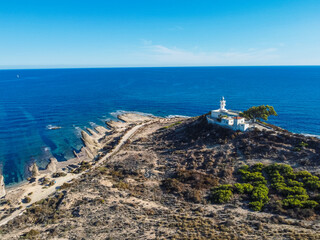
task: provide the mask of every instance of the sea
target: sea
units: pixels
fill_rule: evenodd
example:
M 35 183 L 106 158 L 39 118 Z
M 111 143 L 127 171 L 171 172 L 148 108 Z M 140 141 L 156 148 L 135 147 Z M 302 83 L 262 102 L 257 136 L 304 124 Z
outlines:
M 105 125 L 105 121 L 116 118 L 119 113 L 132 111 L 166 117 L 175 115 L 190 116 L 197 116 L 219 108 L 219 100 L 223 95 L 226 99 L 227 109 L 244 110 L 257 105 L 272 105 L 278 113 L 278 117 L 270 117 L 269 122 L 293 132 L 320 137 L 320 66 L 270 66 L 266 67 L 192 67 L 148 68 L 106 68 L 62 69 L 6 70 L 0 70 L 0 170 L 4 177 L 6 185 L 10 186 L 20 183 L 25 180 L 28 175 L 28 167 L 35 161 L 42 169 L 46 166 L 50 157 L 55 157 L 61 162 L 73 157 L 73 151 L 79 151 L 82 146 L 80 135 L 81 129 L 98 125 Z

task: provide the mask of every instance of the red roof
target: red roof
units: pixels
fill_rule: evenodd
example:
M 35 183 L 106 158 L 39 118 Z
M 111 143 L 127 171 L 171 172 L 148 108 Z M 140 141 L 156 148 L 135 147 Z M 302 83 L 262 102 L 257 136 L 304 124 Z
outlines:
M 243 117 L 242 117 L 236 116 L 238 117 L 234 117 L 234 119 L 243 119 Z

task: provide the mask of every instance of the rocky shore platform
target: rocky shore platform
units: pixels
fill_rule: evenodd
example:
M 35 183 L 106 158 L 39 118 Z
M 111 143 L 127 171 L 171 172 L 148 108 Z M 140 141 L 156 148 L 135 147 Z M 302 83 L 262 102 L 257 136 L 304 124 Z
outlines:
M 155 117 L 148 117 L 132 113 L 126 113 L 118 116 L 118 121 L 110 121 L 106 122 L 106 127 L 102 126 L 98 126 L 93 129 L 88 128 L 81 131 L 81 137 L 84 145 L 78 153 L 74 152 L 75 157 L 67 161 L 59 162 L 54 158 L 50 158 L 49 163 L 44 170 L 39 170 L 38 166 L 34 163 L 29 168 L 30 176 L 27 181 L 7 189 L 4 185 L 3 175 L 0 179 L 1 186 L 0 193 L 2 198 L 0 200 L 0 226 L 24 212 L 30 206 L 34 203 L 46 197 L 60 189 L 64 185 L 79 177 L 90 169 L 96 167 L 104 160 L 121 147 L 131 136 L 138 128 L 150 122 L 155 121 Z
M 299 184 L 299 176 L 306 176 L 317 183 L 320 175 L 319 163 L 320 149 L 320 139 L 294 134 L 276 127 L 271 131 L 263 131 L 237 132 L 207 123 L 205 115 L 191 118 L 162 118 L 132 114 L 119 115 L 119 121 L 109 121 L 106 128 L 102 127 L 81 132 L 85 146 L 78 155 L 68 163 L 57 163 L 53 158 L 45 171 L 38 171 L 35 165 L 30 170 L 35 174 L 26 185 L 7 191 L 6 202 L 1 205 L 0 239 L 192 239 L 320 239 L 320 208 L 303 208 L 291 209 L 277 204 L 285 198 L 270 186 L 269 197 L 261 211 L 253 211 L 248 204 L 253 196 L 234 191 L 237 182 L 244 181 L 239 174 L 239 169 L 245 169 L 251 178 L 258 177 L 262 184 L 267 184 L 270 180 L 265 173 L 271 166 L 284 166 L 296 179 L 294 184 L 308 188 L 308 183 L 305 179 Z M 228 201 L 215 202 L 215 194 L 233 190 L 233 195 L 228 195 Z M 308 197 L 316 203 L 320 188 L 316 185 L 312 191 L 308 189 Z M 256 189 L 261 186 L 251 182 Z M 289 184 L 285 178 L 283 184 Z

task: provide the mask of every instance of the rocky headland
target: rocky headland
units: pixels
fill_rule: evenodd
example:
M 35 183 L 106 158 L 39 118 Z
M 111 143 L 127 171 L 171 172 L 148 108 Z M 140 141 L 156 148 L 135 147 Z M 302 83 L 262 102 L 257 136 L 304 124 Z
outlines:
M 1 205 L 0 238 L 5 239 L 198 239 L 320 239 L 320 198 L 319 164 L 320 156 L 320 139 L 294 134 L 272 125 L 274 131 L 261 131 L 237 132 L 207 123 L 205 116 L 190 118 L 164 118 L 145 116 L 134 114 L 125 114 L 118 117 L 119 121 L 107 121 L 107 128 L 101 127 L 81 132 L 84 148 L 73 159 L 61 163 L 52 158 L 46 170 L 37 170 L 35 165 L 30 169 L 35 175 L 30 178 L 28 183 L 15 189 L 9 189 Z

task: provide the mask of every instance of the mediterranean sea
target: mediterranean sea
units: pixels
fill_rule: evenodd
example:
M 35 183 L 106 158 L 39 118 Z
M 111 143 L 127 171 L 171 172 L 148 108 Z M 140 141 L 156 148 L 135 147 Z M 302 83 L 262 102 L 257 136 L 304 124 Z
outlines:
M 28 166 L 34 161 L 41 167 L 45 167 L 50 157 L 55 156 L 60 162 L 73 157 L 73 151 L 79 151 L 82 146 L 79 130 L 97 125 L 103 125 L 106 120 L 114 118 L 118 111 L 134 111 L 161 116 L 177 115 L 194 116 L 206 113 L 213 109 L 218 109 L 220 96 L 224 96 L 227 102 L 227 109 L 244 110 L 254 105 L 259 105 L 263 104 L 272 105 L 278 113 L 278 117 L 271 117 L 269 122 L 293 132 L 320 136 L 320 66 L 307 66 L 287 67 L 198 67 L 164 68 L 112 68 L 90 69 L 51 69 L 29 70 L 0 70 L 0 165 L 6 184 L 11 185 L 25 180 Z M 55 126 L 62 128 L 52 130 Z

